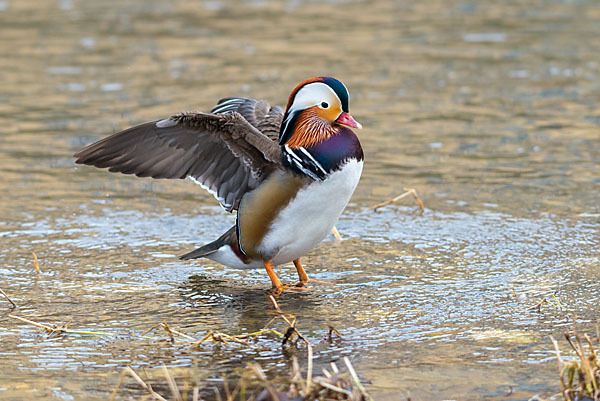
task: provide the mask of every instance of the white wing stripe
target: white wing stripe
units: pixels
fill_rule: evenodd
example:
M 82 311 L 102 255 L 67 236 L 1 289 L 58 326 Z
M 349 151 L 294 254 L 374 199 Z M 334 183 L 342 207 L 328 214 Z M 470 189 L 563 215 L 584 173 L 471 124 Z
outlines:
M 300 170 L 313 179 L 313 180 L 318 181 L 319 179 L 313 172 L 308 169 L 305 168 L 301 163 L 296 160 L 293 160 Z
M 323 172 L 326 176 L 327 173 L 322 166 L 305 148 L 301 147 L 299 149 Z
M 233 98 L 223 102 L 216 106 L 212 111 L 212 113 L 221 113 L 225 111 L 227 111 L 244 102 L 244 99 L 237 98 Z
M 287 145 L 284 145 L 284 154 L 286 157 L 287 161 L 290 165 L 294 165 L 303 173 L 307 175 L 313 179 L 317 181 L 321 180 L 325 177 L 328 176 L 328 172 L 324 170 L 322 166 L 308 151 L 301 147 L 299 148 L 302 152 L 303 156 L 307 156 L 307 159 L 303 159 L 303 158 L 296 154 L 294 149 L 290 149 Z
M 284 145 L 284 146 L 286 153 L 290 154 L 292 157 L 301 163 L 302 161 L 303 160 L 299 157 L 290 149 L 288 145 Z

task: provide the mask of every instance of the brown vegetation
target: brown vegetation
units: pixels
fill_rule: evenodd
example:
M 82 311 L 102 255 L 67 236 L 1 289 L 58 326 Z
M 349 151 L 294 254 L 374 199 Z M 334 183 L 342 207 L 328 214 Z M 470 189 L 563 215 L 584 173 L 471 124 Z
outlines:
M 131 376 L 140 387 L 147 392 L 151 399 L 165 401 L 169 399 L 181 401 L 190 399 L 194 401 L 202 400 L 201 391 L 205 393 L 210 390 L 217 400 L 238 401 L 290 401 L 335 400 L 364 401 L 371 400 L 348 358 L 344 357 L 346 372 L 341 372 L 336 363 L 331 363 L 330 369 L 323 369 L 320 377 L 313 374 L 313 345 L 296 328 L 297 318 L 293 315 L 284 313 L 273 296 L 269 296 L 275 314 L 261 330 L 251 333 L 232 335 L 217 331 L 211 331 L 200 339 L 195 338 L 171 327 L 165 322 L 157 324 L 137 337 L 151 339 L 147 334 L 157 329 L 163 329 L 168 335 L 168 343 L 196 347 L 209 343 L 215 343 L 227 346 L 234 344 L 250 347 L 254 345 L 249 339 L 258 340 L 263 334 L 274 334 L 282 339 L 282 347 L 289 343 L 301 341 L 306 347 L 307 357 L 307 366 L 306 373 L 303 377 L 297 357 L 292 355 L 291 373 L 289 377 L 269 379 L 258 363 L 249 363 L 235 385 L 232 389 L 224 376 L 222 389 L 204 387 L 198 380 L 192 386 L 186 376 L 182 391 L 165 365 L 160 365 L 166 384 L 159 383 L 154 385 L 168 388 L 171 394 L 170 398 L 160 394 L 130 366 L 124 368 L 110 399 L 115 400 L 126 376 Z M 116 333 L 95 332 L 69 329 L 70 321 L 60 325 L 53 325 L 41 323 L 20 316 L 10 315 L 8 316 L 42 329 L 50 336 L 70 334 L 104 336 L 116 336 Z M 328 339 L 335 335 L 341 338 L 340 334 L 333 326 L 329 326 Z M 277 322 L 285 323 L 286 330 L 279 331 L 271 327 Z
M 576 358 L 569 360 L 562 359 L 558 343 L 553 337 L 552 339 L 556 352 L 559 364 L 561 392 L 565 400 L 570 401 L 581 400 L 600 401 L 600 360 L 597 353 L 600 352 L 600 331 L 597 327 L 595 340 L 596 344 L 595 349 L 593 339 L 585 333 L 582 337 L 579 333 L 570 334 L 568 333 L 564 335 L 568 343 L 576 355 Z

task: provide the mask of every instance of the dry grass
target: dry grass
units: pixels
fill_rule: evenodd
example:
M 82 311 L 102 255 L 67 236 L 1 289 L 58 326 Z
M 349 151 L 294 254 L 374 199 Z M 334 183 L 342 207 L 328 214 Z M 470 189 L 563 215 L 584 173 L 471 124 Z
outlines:
M 5 292 L 1 289 L 0 290 L 0 294 L 2 294 L 7 301 L 11 304 L 12 308 L 15 308 L 16 306 L 16 305 Z
M 7 315 L 11 318 L 16 319 L 21 321 L 43 329 L 51 336 L 62 334 L 74 334 L 85 335 L 108 336 L 116 336 L 116 333 L 97 332 L 78 330 L 72 330 L 67 328 L 72 322 L 72 320 L 59 326 L 55 325 L 49 325 L 40 323 L 29 319 L 14 315 Z
M 263 328 L 255 332 L 236 335 L 229 334 L 219 331 L 210 331 L 200 339 L 195 338 L 172 328 L 165 322 L 155 325 L 143 333 L 142 337 L 151 332 L 157 329 L 163 329 L 169 335 L 169 341 L 173 344 L 177 343 L 179 338 L 183 340 L 179 342 L 191 347 L 196 347 L 206 343 L 216 343 L 226 345 L 231 345 L 234 343 L 249 347 L 254 346 L 248 341 L 253 338 L 256 339 L 260 336 L 266 334 L 274 334 L 282 339 L 283 345 L 295 335 L 309 346 L 310 344 L 306 338 L 302 336 L 296 328 L 296 317 L 290 314 L 286 314 L 282 312 L 275 298 L 272 295 L 268 297 L 275 309 L 276 316 L 269 320 Z M 287 328 L 284 333 L 272 328 L 272 325 L 278 321 L 286 322 Z
M 274 315 L 262 329 L 256 332 L 233 335 L 213 330 L 199 339 L 171 327 L 165 322 L 157 324 L 136 337 L 154 340 L 166 340 L 146 335 L 151 332 L 161 328 L 168 335 L 167 341 L 174 345 L 196 347 L 206 344 L 221 344 L 227 346 L 235 344 L 246 347 L 253 347 L 251 340 L 258 341 L 261 335 L 275 335 L 282 339 L 282 346 L 299 341 L 306 345 L 307 370 L 303 376 L 296 356 L 292 356 L 291 377 L 269 379 L 258 363 L 252 363 L 247 366 L 234 388 L 230 388 L 226 378 L 223 378 L 223 386 L 221 390 L 214 388 L 213 393 L 218 401 L 282 401 L 337 400 L 360 401 L 371 400 L 349 360 L 344 358 L 346 371 L 342 373 L 336 364 L 332 363 L 330 369 L 322 369 L 322 375 L 314 376 L 313 348 L 308 339 L 299 332 L 296 326 L 297 320 L 295 316 L 282 311 L 275 298 L 271 295 L 269 299 L 274 308 Z M 139 386 L 148 393 L 150 399 L 165 401 L 170 400 L 182 401 L 189 400 L 199 401 L 201 390 L 206 392 L 207 388 L 201 388 L 198 379 L 194 385 L 190 385 L 187 376 L 184 380 L 184 392 L 180 390 L 175 380 L 167 368 L 162 364 L 161 369 L 165 379 L 166 387 L 163 383 L 161 387 L 170 389 L 170 395 L 161 395 L 145 380 L 129 366 L 122 371 L 116 387 L 112 393 L 110 400 L 115 400 L 126 376 L 131 376 Z M 76 335 L 117 336 L 118 333 L 99 332 L 69 329 L 70 321 L 60 325 L 43 324 L 17 315 L 8 315 L 9 317 L 42 329 L 50 336 L 75 334 Z M 333 326 L 329 325 L 328 338 L 341 335 Z M 279 331 L 272 327 L 277 322 L 285 323 L 285 330 Z
M 595 339 L 596 347 L 595 349 L 593 339 L 586 334 L 582 336 L 577 333 L 572 334 L 566 333 L 565 337 L 572 350 L 576 353 L 576 358 L 571 360 L 564 360 L 561 356 L 558 343 L 554 338 L 551 338 L 554 345 L 559 365 L 561 383 L 561 392 L 565 400 L 570 401 L 581 400 L 600 401 L 600 360 L 597 353 L 600 352 L 600 331 L 597 326 Z
M 269 379 L 262 368 L 258 363 L 249 363 L 244 373 L 233 388 L 229 384 L 227 378 L 223 376 L 223 384 L 222 389 L 213 388 L 201 388 L 199 384 L 191 386 L 186 379 L 182 391 L 165 365 L 160 365 L 166 385 L 159 383 L 163 389 L 169 388 L 171 396 L 159 394 L 147 380 L 142 379 L 131 367 L 127 367 L 122 371 L 117 384 L 110 397 L 110 401 L 115 401 L 126 376 L 131 376 L 148 395 L 151 399 L 163 401 L 173 400 L 178 401 L 188 400 L 201 401 L 200 393 L 210 389 L 218 401 L 286 401 L 290 400 L 301 401 L 326 400 L 359 401 L 373 401 L 366 391 L 348 358 L 344 356 L 345 372 L 341 372 L 336 363 L 331 363 L 330 368 L 321 370 L 324 375 L 313 377 L 313 363 L 312 348 L 309 344 L 307 348 L 308 368 L 304 377 L 301 371 L 297 358 L 293 357 L 290 377 L 285 380 L 285 385 L 277 384 Z
M 208 333 L 202 338 L 198 339 L 172 328 L 165 322 L 160 323 L 153 326 L 140 335 L 134 335 L 135 337 L 153 340 L 158 340 L 159 338 L 147 336 L 147 334 L 157 329 L 163 329 L 169 337 L 168 341 L 174 344 L 178 343 L 177 339 L 184 339 L 183 344 L 193 347 L 198 346 L 204 343 L 218 343 L 226 345 L 231 345 L 231 343 L 236 343 L 246 346 L 253 346 L 246 340 L 265 334 L 273 334 L 278 336 L 283 339 L 283 345 L 295 335 L 300 339 L 309 344 L 308 340 L 301 335 L 296 328 L 296 319 L 293 315 L 283 313 L 279 307 L 274 297 L 272 295 L 268 297 L 275 308 L 275 316 L 259 331 L 237 335 L 231 335 L 218 331 L 212 331 Z M 42 323 L 23 317 L 10 314 L 9 317 L 42 329 L 51 336 L 66 334 L 105 336 L 118 336 L 119 333 L 100 332 L 80 330 L 73 330 L 68 328 L 72 321 L 59 325 Z M 281 320 L 287 324 L 287 330 L 282 333 L 270 327 L 278 320 Z M 14 305 L 14 304 L 0 288 L 0 292 Z M 330 335 L 333 329 L 338 336 L 340 334 L 332 327 L 330 327 Z
M 342 239 L 342 238 L 339 232 L 335 226 L 334 226 L 331 231 L 332 235 L 337 239 L 335 240 L 341 241 Z
M 423 203 L 419 197 L 415 189 L 411 188 L 403 188 L 405 192 L 402 194 L 393 198 L 393 199 L 386 201 L 369 208 L 369 210 L 376 210 L 380 208 L 396 202 L 401 199 L 412 194 L 419 207 L 421 213 L 424 213 L 425 209 Z
M 235 401 L 239 400 L 250 401 L 277 401 L 294 400 L 298 401 L 321 400 L 337 400 L 360 401 L 371 400 L 348 358 L 344 358 L 346 372 L 342 373 L 336 364 L 332 362 L 330 370 L 323 369 L 322 376 L 313 376 L 313 346 L 296 328 L 296 316 L 282 312 L 274 296 L 268 297 L 275 308 L 275 315 L 260 331 L 238 335 L 231 335 L 216 331 L 211 331 L 199 340 L 168 326 L 165 322 L 155 325 L 142 335 L 157 329 L 163 329 L 168 333 L 171 343 L 175 344 L 180 338 L 184 345 L 195 347 L 205 343 L 215 343 L 227 345 L 234 343 L 245 346 L 253 346 L 248 340 L 251 338 L 258 339 L 258 335 L 272 333 L 282 338 L 282 346 L 293 341 L 294 336 L 306 345 L 307 355 L 307 373 L 303 376 L 296 356 L 292 357 L 291 375 L 287 378 L 275 378 L 278 384 L 268 378 L 263 369 L 258 363 L 249 363 L 235 386 L 231 388 L 226 377 L 223 377 L 223 389 L 211 388 L 216 400 Z M 190 399 L 194 401 L 201 400 L 200 393 L 209 389 L 201 387 L 197 380 L 193 386 L 184 378 L 184 391 L 180 391 L 175 380 L 166 367 L 162 365 L 161 369 L 171 394 L 170 398 L 157 392 L 130 367 L 126 367 L 122 372 L 110 399 L 112 401 L 116 399 L 118 391 L 127 375 L 131 376 L 148 394 L 151 399 L 165 401 L 169 399 L 181 401 Z M 284 334 L 270 327 L 277 321 L 283 321 L 287 327 Z M 340 334 L 333 326 L 329 326 L 328 339 L 335 335 L 341 338 Z
M 34 259 L 34 267 L 37 273 L 39 274 L 40 272 L 40 270 L 37 256 L 35 252 L 33 251 L 32 250 L 32 255 Z
M 532 306 L 526 309 L 528 311 L 532 310 L 536 310 L 538 312 L 542 311 L 541 310 L 542 305 L 547 304 L 551 305 L 555 308 L 559 310 L 563 310 L 563 307 L 561 303 L 555 295 L 554 292 L 551 296 L 555 302 L 551 301 L 548 297 L 545 297 L 535 305 Z

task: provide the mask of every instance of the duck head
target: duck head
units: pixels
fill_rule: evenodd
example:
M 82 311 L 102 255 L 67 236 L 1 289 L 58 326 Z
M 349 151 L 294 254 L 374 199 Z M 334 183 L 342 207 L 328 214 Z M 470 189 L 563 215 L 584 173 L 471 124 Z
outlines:
M 361 129 L 363 127 L 348 113 L 348 103 L 349 95 L 346 86 L 335 78 L 327 77 L 315 77 L 307 80 L 299 84 L 291 93 L 282 122 L 279 139 L 279 144 L 288 146 L 292 148 L 303 147 L 308 148 L 340 132 L 345 127 Z

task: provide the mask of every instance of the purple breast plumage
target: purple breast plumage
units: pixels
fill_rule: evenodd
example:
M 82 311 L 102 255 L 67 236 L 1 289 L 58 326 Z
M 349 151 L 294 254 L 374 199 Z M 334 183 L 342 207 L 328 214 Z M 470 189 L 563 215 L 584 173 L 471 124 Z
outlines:
M 323 180 L 330 174 L 340 169 L 348 160 L 353 159 L 359 161 L 363 161 L 364 157 L 363 150 L 357 137 L 351 129 L 345 127 L 341 127 L 338 133 L 313 146 L 307 147 L 290 148 L 284 145 L 283 154 L 283 164 L 299 174 L 307 175 L 316 180 Z

